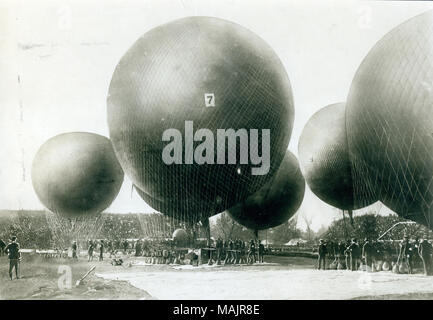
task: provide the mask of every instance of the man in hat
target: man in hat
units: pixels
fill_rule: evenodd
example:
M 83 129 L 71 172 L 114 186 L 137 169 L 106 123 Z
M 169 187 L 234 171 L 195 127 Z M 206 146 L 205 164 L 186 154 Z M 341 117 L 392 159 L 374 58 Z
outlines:
M 400 250 L 397 262 L 401 261 L 406 263 L 408 270 L 409 274 L 412 274 L 412 250 L 411 245 L 409 241 L 408 235 L 404 235 L 403 241 L 400 245 Z
M 255 243 L 253 239 L 251 239 L 250 242 L 248 254 L 247 258 L 247 262 L 253 264 L 256 262 L 256 247 Z
M 16 236 L 12 236 L 11 238 L 11 242 L 6 246 L 5 251 L 8 255 L 9 261 L 9 272 L 10 280 L 12 280 L 12 272 L 15 267 L 16 279 L 19 279 L 19 262 L 21 258 L 21 255 L 19 251 L 20 247 L 18 242 Z
M 357 271 L 359 263 L 359 260 L 361 256 L 361 250 L 357 242 L 357 238 L 353 238 L 351 243 L 349 247 L 350 259 L 351 270 L 353 271 Z
M 99 261 L 103 261 L 104 247 L 104 240 L 100 240 L 99 251 Z
M 320 271 L 323 261 L 323 269 L 326 270 L 326 259 L 327 249 L 323 239 L 321 239 L 319 240 L 318 253 L 318 268 Z
M 418 249 L 418 253 L 421 259 L 422 259 L 424 270 L 425 275 L 431 275 L 432 270 L 432 257 L 433 249 L 432 245 L 428 242 L 428 240 L 424 238 L 425 239 L 420 239 Z
M 258 257 L 259 263 L 264 263 L 264 256 L 265 248 L 263 244 L 259 241 L 258 250 Z

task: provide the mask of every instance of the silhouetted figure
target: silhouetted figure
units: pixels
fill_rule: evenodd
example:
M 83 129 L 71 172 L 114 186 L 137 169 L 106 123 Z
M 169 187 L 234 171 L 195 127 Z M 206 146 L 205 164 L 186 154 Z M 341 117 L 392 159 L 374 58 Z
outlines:
M 374 248 L 372 244 L 369 240 L 368 238 L 365 238 L 364 244 L 362 248 L 362 256 L 364 259 L 366 266 L 367 266 L 373 269 L 373 262 Z
M 15 236 L 11 236 L 11 242 L 7 245 L 5 249 L 5 253 L 8 254 L 9 262 L 9 272 L 10 280 L 12 280 L 13 279 L 12 274 L 14 268 L 15 268 L 16 278 L 19 279 L 19 264 L 21 257 L 21 255 L 19 251 L 20 250 L 20 246 Z
M 327 248 L 325 243 L 323 239 L 321 239 L 319 240 L 318 253 L 318 269 L 320 270 L 322 267 L 322 262 L 323 264 L 323 269 L 326 270 L 326 260 Z
M 103 261 L 104 247 L 104 241 L 102 240 L 100 241 L 99 252 L 99 261 Z
M 229 241 L 230 263 L 233 264 L 236 262 L 236 258 L 235 251 L 234 253 L 235 248 L 233 240 L 230 239 Z
M 217 265 L 220 265 L 221 263 L 221 258 L 223 247 L 223 242 L 221 238 L 218 238 L 216 242 L 216 253 Z
M 234 264 L 235 264 L 239 263 L 240 249 L 240 240 L 238 239 L 236 239 L 233 244 L 234 252 Z
M 350 249 L 351 241 L 350 243 L 349 239 L 347 242 L 346 240 L 345 250 L 344 252 L 346 265 L 346 269 L 349 270 L 351 269 L 350 251 Z
M 421 259 L 422 259 L 424 270 L 425 275 L 431 275 L 432 273 L 432 258 L 433 248 L 431 244 L 425 239 L 421 239 L 418 249 L 418 253 Z
M 72 258 L 74 259 L 78 259 L 77 254 L 77 243 L 78 242 L 74 241 L 71 247 L 72 249 Z
M 258 255 L 259 263 L 264 263 L 264 254 L 265 248 L 263 244 L 261 243 L 259 243 L 258 251 Z
M 142 245 L 141 241 L 137 241 L 136 245 L 135 246 L 135 256 L 141 256 L 142 252 Z
M 248 263 L 250 263 L 252 264 L 256 262 L 256 246 L 254 241 L 253 238 L 250 242 L 248 255 L 247 259 Z M 252 257 L 252 261 L 251 263 L 251 259 Z
M 359 260 L 361 256 L 361 250 L 357 242 L 356 238 L 354 238 L 353 237 L 352 242 L 349 247 L 351 271 L 357 271 L 359 264 Z
M 88 262 L 93 261 L 93 255 L 95 247 L 94 243 L 92 242 L 94 241 L 89 241 L 88 252 Z
M 240 241 L 240 255 L 239 262 L 240 264 L 244 263 L 247 264 L 246 251 L 247 246 L 246 242 L 242 241 Z
M 230 257 L 229 246 L 229 241 L 227 240 L 225 240 L 223 244 L 223 249 L 225 257 L 224 262 L 224 264 L 228 264 L 229 262 Z
M 128 240 L 125 239 L 122 244 L 124 253 L 125 255 L 127 252 L 127 250 L 129 246 L 129 244 Z
M 400 250 L 398 260 L 398 262 L 402 262 L 404 261 L 408 269 L 408 273 L 412 275 L 412 250 L 411 245 L 407 236 L 404 236 L 404 238 L 400 246 Z

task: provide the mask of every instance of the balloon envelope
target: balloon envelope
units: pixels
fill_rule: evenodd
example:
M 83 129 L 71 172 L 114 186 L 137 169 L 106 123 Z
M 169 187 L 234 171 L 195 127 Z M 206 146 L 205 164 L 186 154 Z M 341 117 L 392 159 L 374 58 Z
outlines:
M 345 103 L 337 103 L 325 107 L 316 112 L 308 121 L 304 128 L 300 137 L 298 146 L 299 158 L 303 175 L 313 193 L 326 203 L 343 210 L 351 210 L 360 208 L 373 203 L 376 199 L 371 197 L 356 201 L 354 199 L 354 191 L 347 139 L 345 121 Z
M 111 81 L 107 100 L 109 132 L 118 158 L 125 172 L 138 188 L 161 204 L 161 213 L 177 210 L 204 215 L 219 213 L 258 190 L 276 171 L 287 148 L 292 129 L 294 113 L 290 83 L 283 65 L 272 49 L 261 39 L 250 31 L 236 24 L 221 19 L 206 17 L 190 17 L 168 23 L 151 30 L 138 39 L 122 58 L 116 68 Z M 251 139 L 249 129 L 257 129 L 259 137 L 258 148 L 250 148 L 249 152 L 262 152 L 262 129 L 270 129 L 270 168 L 267 174 L 253 176 L 251 168 L 259 167 L 250 161 L 239 165 L 241 155 L 239 146 L 235 149 L 226 142 L 221 148 L 217 148 L 217 129 L 244 129 Z M 208 139 L 215 145 L 209 156 L 215 164 L 208 163 L 198 164 L 192 152 L 205 138 L 192 141 L 193 134 L 199 129 L 208 129 L 214 135 Z M 162 140 L 164 132 L 175 129 L 182 136 L 179 143 L 181 163 L 165 164 L 161 154 L 169 142 Z M 217 164 L 216 149 L 225 153 L 225 164 Z M 228 164 L 228 156 L 236 153 L 236 163 Z M 186 129 L 186 121 L 191 121 L 193 130 Z
M 116 158 L 110 140 L 105 137 L 92 133 L 74 132 L 55 136 L 43 144 L 38 151 L 33 161 L 31 174 L 33 187 L 41 203 L 51 211 L 69 217 L 79 217 L 99 213 L 108 207 L 117 195 L 123 181 L 123 172 Z
M 296 213 L 302 202 L 304 196 L 305 186 L 305 182 L 300 170 L 298 161 L 294 155 L 288 150 L 276 174 L 260 190 L 249 197 L 245 200 L 235 205 L 227 211 L 234 220 L 246 227 L 256 230 L 261 230 L 277 226 L 283 223 Z
M 176 245 L 185 245 L 188 241 L 188 233 L 183 229 L 176 229 L 173 233 L 172 238 Z
M 157 211 L 162 213 L 167 216 L 172 217 L 178 220 L 191 223 L 196 223 L 203 220 L 208 218 L 209 216 L 208 212 L 212 212 L 212 210 L 218 210 L 210 204 L 208 203 L 199 202 L 193 199 L 186 199 L 183 201 L 178 201 L 174 202 L 169 199 L 165 201 L 160 200 L 152 197 L 134 185 L 134 188 L 140 197 L 151 207 Z M 207 210 L 201 211 L 207 205 L 209 206 Z
M 431 85 L 433 81 L 433 12 L 429 11 L 411 19 L 396 27 L 383 37 L 370 51 L 358 69 L 352 83 L 347 102 L 346 116 L 349 145 L 355 181 L 354 186 L 369 185 L 366 189 L 355 189 L 355 194 L 376 193 L 381 201 L 401 216 L 408 218 L 432 227 L 433 210 L 432 206 L 433 200 L 433 93 Z

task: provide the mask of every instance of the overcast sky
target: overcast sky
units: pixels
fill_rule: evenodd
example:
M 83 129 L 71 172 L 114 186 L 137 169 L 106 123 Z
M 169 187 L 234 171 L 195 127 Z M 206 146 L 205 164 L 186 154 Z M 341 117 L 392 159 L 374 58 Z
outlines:
M 305 124 L 313 113 L 327 105 L 345 100 L 355 71 L 369 50 L 383 35 L 402 22 L 433 7 L 433 3 L 426 2 L 276 1 L 197 0 L 169 1 L 0 1 L 0 209 L 43 209 L 32 188 L 30 171 L 32 161 L 38 149 L 47 139 L 61 133 L 75 131 L 86 131 L 108 136 L 106 116 L 106 97 L 111 76 L 117 63 L 128 48 L 144 33 L 154 27 L 178 18 L 197 15 L 218 17 L 238 23 L 259 35 L 273 48 L 284 64 L 292 85 L 295 107 L 295 122 L 289 149 L 297 155 L 298 139 Z M 317 230 L 321 225 L 327 225 L 334 219 L 341 217 L 341 212 L 322 202 L 307 188 L 303 204 L 299 210 L 298 226 L 305 226 L 304 217 L 312 222 L 312 227 Z M 131 193 L 131 183 L 127 176 L 119 195 L 106 212 L 154 212 L 135 193 Z M 379 203 L 372 206 L 385 215 L 390 210 Z

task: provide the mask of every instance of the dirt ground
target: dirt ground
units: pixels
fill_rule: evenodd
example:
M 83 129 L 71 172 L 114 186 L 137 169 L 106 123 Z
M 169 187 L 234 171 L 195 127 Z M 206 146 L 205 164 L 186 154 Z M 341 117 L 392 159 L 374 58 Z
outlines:
M 108 299 L 199 299 L 234 300 L 275 299 L 279 300 L 294 299 L 433 299 L 433 277 L 428 277 L 419 273 L 412 275 L 383 272 L 368 273 L 359 271 L 355 272 L 343 270 L 314 270 L 315 260 L 309 258 L 266 256 L 264 264 L 216 266 L 201 265 L 197 267 L 189 265 L 152 265 L 145 263 L 145 258 L 125 257 L 124 266 L 112 266 L 109 260 L 89 262 L 83 257 L 76 261 L 69 259 L 23 259 L 21 266 L 21 279 L 11 281 L 8 277 L 8 260 L 4 257 L 0 258 L 0 299 L 71 299 L 75 300 Z M 63 275 L 58 271 L 68 265 L 71 271 L 73 285 L 70 289 L 59 286 Z M 81 278 L 93 265 L 97 267 L 81 285 L 75 286 L 77 280 Z
M 9 279 L 8 270 L 8 260 L 4 257 L 0 257 L 0 299 L 11 299 L 15 300 L 22 299 L 28 300 L 39 299 L 83 300 L 94 299 L 153 299 L 145 290 L 138 289 L 125 281 L 108 280 L 95 276 L 95 272 L 104 272 L 108 271 L 112 272 L 121 267 L 114 267 L 109 264 L 109 261 L 97 261 L 89 262 L 84 258 L 80 258 L 78 262 L 70 259 L 28 259 L 24 258 L 20 265 L 20 279 L 15 279 L 15 272 L 12 281 Z M 70 289 L 67 282 L 62 281 L 63 277 L 67 275 L 64 266 L 70 267 L 70 273 L 72 278 Z M 85 275 L 92 266 L 96 266 L 95 270 L 84 280 L 82 285 L 76 286 L 76 282 Z

